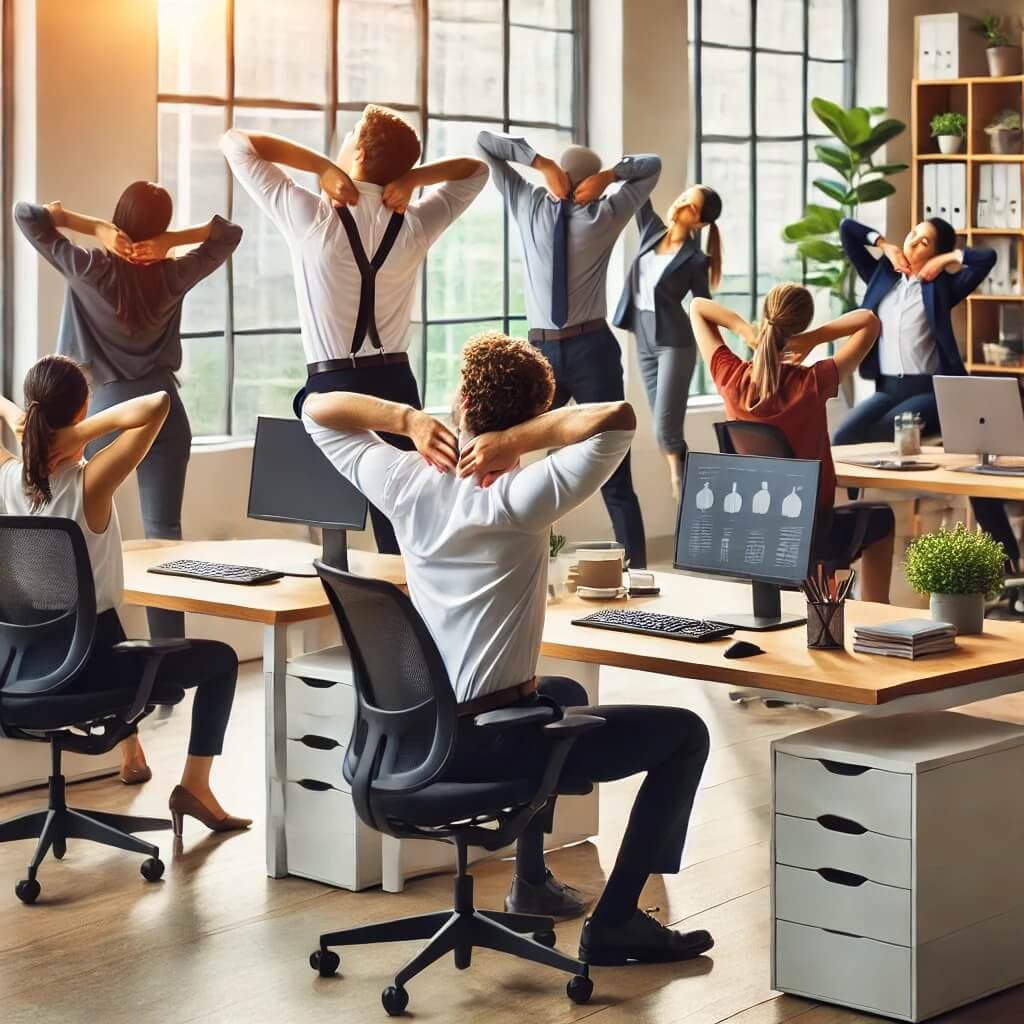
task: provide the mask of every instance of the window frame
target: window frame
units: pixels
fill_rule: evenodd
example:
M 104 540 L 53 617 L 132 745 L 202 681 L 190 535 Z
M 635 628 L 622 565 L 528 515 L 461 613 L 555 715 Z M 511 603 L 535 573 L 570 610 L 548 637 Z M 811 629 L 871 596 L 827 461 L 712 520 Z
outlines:
M 237 95 L 235 88 L 235 0 L 225 0 L 225 95 L 157 91 L 157 111 L 164 105 L 223 107 L 225 132 L 233 126 L 236 111 L 249 109 L 323 112 L 322 151 L 329 154 L 340 141 L 335 137 L 338 112 L 361 112 L 367 102 L 379 102 L 400 112 L 418 116 L 424 156 L 428 150 L 430 121 L 480 123 L 507 133 L 512 123 L 525 129 L 545 129 L 571 133 L 576 142 L 587 143 L 586 57 L 587 53 L 588 0 L 570 0 L 572 22 L 569 28 L 551 28 L 511 20 L 511 0 L 501 0 L 502 65 L 502 108 L 501 117 L 432 112 L 429 100 L 430 50 L 430 0 L 412 0 L 417 40 L 416 103 L 392 102 L 388 97 L 356 102 L 339 100 L 339 61 L 338 28 L 342 0 L 325 0 L 327 67 L 324 103 Z M 511 118 L 509 92 L 511 36 L 515 26 L 573 36 L 571 124 Z M 507 209 L 503 203 L 503 282 L 502 309 L 491 316 L 429 318 L 427 279 L 430 271 L 430 257 L 425 261 L 420 286 L 419 319 L 412 322 L 423 334 L 415 367 L 422 396 L 427 386 L 428 342 L 430 328 L 470 323 L 492 324 L 507 332 L 513 323 L 525 321 L 525 315 L 510 314 L 510 227 Z M 182 340 L 223 338 L 226 349 L 225 435 L 198 435 L 210 439 L 246 437 L 234 431 L 236 338 L 251 336 L 302 334 L 299 325 L 235 328 L 234 318 L 235 295 L 233 257 L 224 265 L 226 295 L 224 330 L 181 331 Z M 225 161 L 227 208 L 223 215 L 233 218 L 236 183 Z

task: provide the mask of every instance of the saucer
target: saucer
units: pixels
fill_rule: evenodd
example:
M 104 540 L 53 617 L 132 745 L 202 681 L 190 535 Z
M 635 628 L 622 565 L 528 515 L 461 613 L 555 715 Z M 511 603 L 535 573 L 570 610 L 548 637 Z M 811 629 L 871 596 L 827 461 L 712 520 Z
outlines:
M 602 588 L 596 587 L 578 586 L 576 592 L 581 598 L 593 600 L 603 600 L 616 599 L 625 597 L 627 592 L 625 587 L 608 587 Z

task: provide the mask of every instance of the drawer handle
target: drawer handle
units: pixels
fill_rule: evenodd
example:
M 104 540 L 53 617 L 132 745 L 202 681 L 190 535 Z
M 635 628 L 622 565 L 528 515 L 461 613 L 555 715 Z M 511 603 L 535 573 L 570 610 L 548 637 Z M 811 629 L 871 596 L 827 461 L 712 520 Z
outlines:
M 320 689 L 327 689 L 340 684 L 334 681 L 302 677 L 300 677 L 303 684 L 311 688 Z
M 852 777 L 861 775 L 869 771 L 870 767 L 849 764 L 833 761 L 823 759 L 819 759 L 823 767 L 830 773 L 843 776 Z
M 868 879 L 864 876 L 832 868 L 817 869 L 817 873 L 825 880 L 831 883 L 838 884 L 850 887 L 858 887 L 864 884 Z
M 843 937 L 861 940 L 865 938 L 864 937 L 847 932 L 828 928 L 821 928 L 825 932 Z
M 297 784 L 303 788 L 311 791 L 324 792 L 335 788 L 328 783 L 317 780 L 307 779 L 303 779 L 297 780 Z
M 331 738 L 314 734 L 305 734 L 298 741 L 305 746 L 314 749 L 325 751 L 332 750 L 342 745 L 339 742 Z
M 827 830 L 852 835 L 860 835 L 865 834 L 868 830 L 867 828 L 855 821 L 835 815 L 827 814 L 818 817 L 816 820 L 821 826 Z

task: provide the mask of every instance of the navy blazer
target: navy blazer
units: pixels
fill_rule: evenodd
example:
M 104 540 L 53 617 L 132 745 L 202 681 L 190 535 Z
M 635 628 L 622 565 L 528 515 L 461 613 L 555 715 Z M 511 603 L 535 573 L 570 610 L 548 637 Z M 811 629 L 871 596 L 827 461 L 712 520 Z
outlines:
M 952 327 L 951 311 L 980 285 L 990 273 L 997 261 L 996 252 L 987 249 L 965 248 L 963 252 L 963 268 L 955 274 L 943 272 L 934 281 L 922 283 L 922 294 L 927 318 L 937 345 L 941 373 L 945 375 L 964 375 L 966 371 Z M 883 299 L 899 281 L 901 277 L 886 256 L 876 257 L 870 254 L 867 237 L 874 230 L 847 217 L 840 224 L 840 237 L 843 248 L 859 276 L 867 285 L 862 307 L 877 313 Z M 861 364 L 860 375 L 874 381 L 880 376 L 877 342 Z
M 655 307 L 656 339 L 658 346 L 675 347 L 691 347 L 695 344 L 689 320 L 681 302 L 689 292 L 696 297 L 710 298 L 708 258 L 698 245 L 684 244 L 665 268 L 655 287 Z M 655 248 L 668 231 L 667 227 L 648 200 L 635 215 L 640 232 L 640 245 L 625 282 L 613 320 L 614 325 L 627 330 L 635 330 L 635 312 L 634 297 L 639 278 L 639 263 L 642 256 Z

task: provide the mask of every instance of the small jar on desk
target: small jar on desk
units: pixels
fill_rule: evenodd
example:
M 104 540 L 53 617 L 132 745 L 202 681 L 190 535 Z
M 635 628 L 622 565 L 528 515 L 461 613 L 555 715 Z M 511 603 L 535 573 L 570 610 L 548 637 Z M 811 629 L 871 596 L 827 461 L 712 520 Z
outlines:
M 897 415 L 894 425 L 894 440 L 898 456 L 912 456 L 921 453 L 921 440 L 923 424 L 923 419 L 919 414 L 910 412 Z

